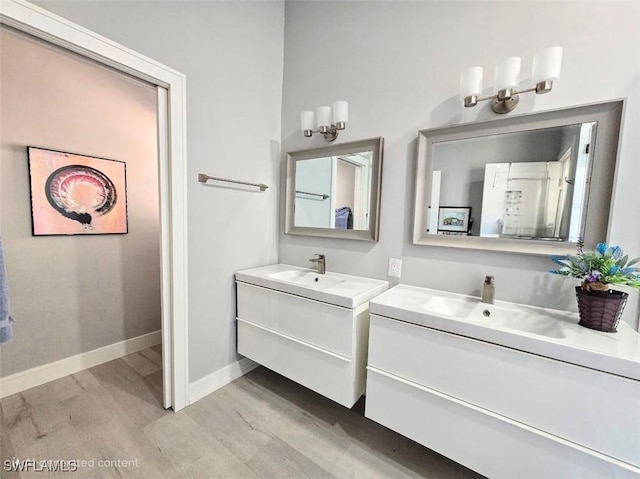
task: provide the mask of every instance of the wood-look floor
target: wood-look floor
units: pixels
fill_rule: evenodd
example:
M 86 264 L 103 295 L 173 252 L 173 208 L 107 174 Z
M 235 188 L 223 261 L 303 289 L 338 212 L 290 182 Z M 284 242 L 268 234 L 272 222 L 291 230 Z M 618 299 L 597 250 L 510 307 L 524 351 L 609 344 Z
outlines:
M 162 376 L 159 347 L 154 347 L 3 399 L 1 403 L 1 477 L 130 478 L 213 478 L 235 479 L 338 478 L 481 478 L 477 474 L 365 418 L 361 402 L 349 410 L 262 367 L 258 368 L 178 413 L 161 408 Z M 74 459 L 88 461 L 75 472 L 7 472 L 5 461 L 13 458 L 43 460 Z

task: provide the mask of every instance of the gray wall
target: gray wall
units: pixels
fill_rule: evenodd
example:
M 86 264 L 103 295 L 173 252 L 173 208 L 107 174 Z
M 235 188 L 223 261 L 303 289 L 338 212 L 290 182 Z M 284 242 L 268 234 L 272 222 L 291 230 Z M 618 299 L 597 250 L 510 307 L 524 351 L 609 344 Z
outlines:
M 279 1 L 259 2 L 217 1 L 213 2 L 63 1 L 36 1 L 38 5 L 186 74 L 187 96 L 187 168 L 189 292 L 188 303 L 189 378 L 192 382 L 218 370 L 236 360 L 234 271 L 277 262 L 277 215 L 283 58 L 284 3 Z M 263 193 L 256 189 L 242 189 L 202 185 L 197 182 L 198 173 L 268 184 L 270 188 Z
M 20 33 L 3 28 L 0 32 L 1 89 L 0 176 L 0 226 L 3 237 L 11 296 L 12 313 L 15 318 L 14 339 L 0 349 L 2 377 L 161 329 L 160 268 L 157 163 L 156 90 L 152 86 L 99 66 Z M 32 236 L 27 145 L 127 162 L 128 233 L 124 235 Z M 125 200 L 124 191 L 119 191 L 121 201 Z
M 576 308 L 572 281 L 546 273 L 553 265 L 546 257 L 540 257 L 412 245 L 413 203 L 417 130 L 496 117 L 485 103 L 474 109 L 464 109 L 459 99 L 459 73 L 470 65 L 484 66 L 488 94 L 496 63 L 506 56 L 522 56 L 522 88 L 529 85 L 533 54 L 539 49 L 557 44 L 564 47 L 563 73 L 551 93 L 544 95 L 524 94 L 514 115 L 628 97 L 609 239 L 623 246 L 632 256 L 640 256 L 640 217 L 638 213 L 637 186 L 640 180 L 640 29 L 640 3 L 632 2 L 302 2 L 286 2 L 284 97 L 282 113 L 283 152 L 327 145 L 321 137 L 304 138 L 299 130 L 299 112 L 343 98 L 350 102 L 350 122 L 337 141 L 342 142 L 377 136 L 385 136 L 380 240 L 377 244 L 284 235 L 280 225 L 279 262 L 307 266 L 312 253 L 326 253 L 328 270 L 386 279 L 388 257 L 404 258 L 402 283 L 453 290 L 464 293 L 478 293 L 484 274 L 496 275 L 497 298 L 569 309 Z M 623 319 L 637 325 L 638 294 L 633 291 Z M 321 45 L 333 45 L 328 53 Z

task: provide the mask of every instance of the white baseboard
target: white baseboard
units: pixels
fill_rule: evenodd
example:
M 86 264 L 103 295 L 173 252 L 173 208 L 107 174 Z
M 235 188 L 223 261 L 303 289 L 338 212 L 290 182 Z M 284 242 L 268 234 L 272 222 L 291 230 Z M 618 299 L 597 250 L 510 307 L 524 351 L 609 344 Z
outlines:
M 243 358 L 230 364 L 194 382 L 189 385 L 189 406 L 200 399 L 256 368 L 259 364 L 247 358 Z
M 109 345 L 24 371 L 0 378 L 0 398 L 5 397 L 60 378 L 139 351 L 161 343 L 161 330 Z

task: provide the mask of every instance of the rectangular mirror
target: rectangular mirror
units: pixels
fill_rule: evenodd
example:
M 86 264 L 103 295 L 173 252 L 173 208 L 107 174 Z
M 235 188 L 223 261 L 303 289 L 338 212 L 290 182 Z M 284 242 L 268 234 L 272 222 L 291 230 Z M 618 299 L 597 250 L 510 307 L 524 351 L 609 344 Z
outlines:
M 561 254 L 573 251 L 578 238 L 584 238 L 587 246 L 606 240 L 623 106 L 622 100 L 598 104 L 420 131 L 417 164 L 414 228 L 414 244 L 506 251 L 534 254 Z
M 345 143 L 321 148 L 289 152 L 287 156 L 287 193 L 285 234 L 291 234 L 374 241 L 378 241 L 383 141 L 382 137 Z

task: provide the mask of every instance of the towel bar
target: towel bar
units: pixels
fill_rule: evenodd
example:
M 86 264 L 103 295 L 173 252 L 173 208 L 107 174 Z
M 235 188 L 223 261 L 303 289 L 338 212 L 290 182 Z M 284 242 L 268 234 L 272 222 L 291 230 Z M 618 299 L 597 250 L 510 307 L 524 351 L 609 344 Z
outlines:
M 330 197 L 329 195 L 325 194 L 321 194 L 308 192 L 297 190 L 294 192 L 307 195 L 323 197 L 321 198 L 324 200 Z
M 232 183 L 253 186 L 260 188 L 260 191 L 265 191 L 268 187 L 267 185 L 247 182 L 242 181 L 223 178 L 210 176 L 205 174 L 199 173 L 198 176 L 198 181 L 205 184 L 208 180 L 212 180 Z

